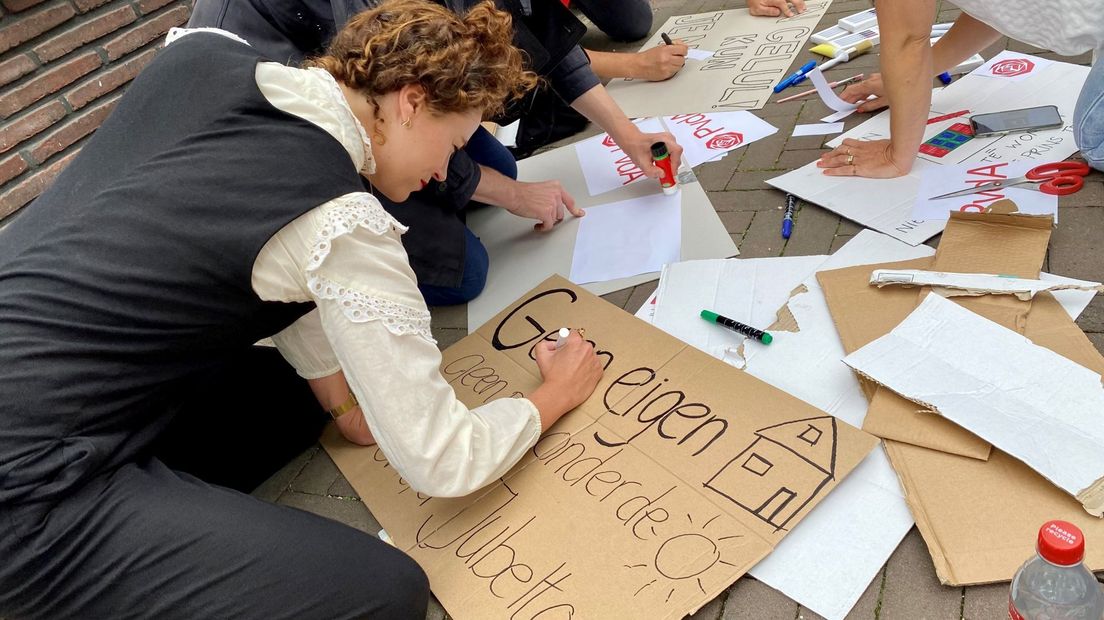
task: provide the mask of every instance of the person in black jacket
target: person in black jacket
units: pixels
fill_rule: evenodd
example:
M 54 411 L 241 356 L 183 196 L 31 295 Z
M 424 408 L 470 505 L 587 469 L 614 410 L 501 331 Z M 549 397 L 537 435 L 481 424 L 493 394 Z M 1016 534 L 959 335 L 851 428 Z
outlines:
M 467 302 L 483 291 L 489 259 L 481 243 L 463 223 L 465 209 L 472 201 L 504 208 L 519 216 L 538 220 L 537 229 L 549 230 L 567 214 L 582 215 L 571 197 L 556 180 L 531 183 L 516 182 L 516 166 L 490 134 L 480 128 L 464 150 L 452 159 L 445 182 L 433 182 L 399 207 L 381 197 L 386 208 L 411 228 L 403 240 L 428 305 L 447 305 Z M 645 134 L 624 115 L 591 69 L 587 55 L 577 44 L 586 28 L 557 0 L 497 0 L 496 4 L 514 17 L 514 43 L 525 52 L 530 68 L 548 79 L 558 96 L 609 133 L 626 154 L 650 177 L 658 178 L 660 171 L 651 161 L 650 145 L 659 141 L 668 143 L 676 167 L 683 151 L 670 133 Z M 295 65 L 323 48 L 339 27 L 357 12 L 376 5 L 379 0 L 197 0 L 188 27 L 216 27 L 238 34 L 271 60 Z M 453 12 L 461 15 L 477 2 L 473 0 L 438 0 Z M 518 118 L 533 104 L 531 98 L 511 107 L 504 122 Z

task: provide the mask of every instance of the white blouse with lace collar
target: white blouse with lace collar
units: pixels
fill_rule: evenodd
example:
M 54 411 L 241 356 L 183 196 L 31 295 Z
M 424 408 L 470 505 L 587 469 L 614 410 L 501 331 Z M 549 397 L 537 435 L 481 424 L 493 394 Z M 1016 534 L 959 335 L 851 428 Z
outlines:
M 541 428 L 539 413 L 529 399 L 502 399 L 468 410 L 439 372 L 441 355 L 430 333 L 430 317 L 399 237 L 407 229 L 386 212 L 376 198 L 364 191 L 338 197 L 297 218 L 269 240 L 254 263 L 252 285 L 261 299 L 287 302 L 314 301 L 318 307 L 272 339 L 289 362 L 304 378 L 319 378 L 343 370 L 372 432 L 392 466 L 416 489 L 433 496 L 462 496 L 476 490 L 505 474 L 538 439 Z M 319 69 L 296 69 L 273 63 L 258 63 L 255 77 L 262 93 L 275 107 L 320 126 L 343 145 L 359 170 L 374 171 L 370 142 L 331 75 Z

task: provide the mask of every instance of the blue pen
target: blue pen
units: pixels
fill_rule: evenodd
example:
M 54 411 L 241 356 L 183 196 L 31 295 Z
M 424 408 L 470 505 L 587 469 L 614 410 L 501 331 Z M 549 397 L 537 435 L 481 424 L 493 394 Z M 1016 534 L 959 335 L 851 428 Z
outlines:
M 786 206 L 784 218 L 782 224 L 782 237 L 785 239 L 789 239 L 791 235 L 793 227 L 793 217 L 796 205 L 797 199 L 793 194 L 786 194 Z
M 773 92 L 778 93 L 790 86 L 799 83 L 805 79 L 807 73 L 816 67 L 817 63 L 816 60 L 811 60 L 800 68 L 799 70 L 792 75 L 782 80 L 779 84 L 774 87 Z

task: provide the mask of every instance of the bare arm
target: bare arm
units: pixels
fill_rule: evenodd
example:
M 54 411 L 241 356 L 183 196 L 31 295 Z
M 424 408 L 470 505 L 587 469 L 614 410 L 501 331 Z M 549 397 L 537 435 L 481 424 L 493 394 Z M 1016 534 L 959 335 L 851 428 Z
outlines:
M 934 74 L 930 36 L 935 0 L 882 0 L 878 6 L 878 17 L 881 39 L 882 80 L 886 96 L 893 111 L 890 121 L 890 139 L 869 141 L 845 139 L 841 146 L 822 156 L 818 164 L 829 176 L 859 176 L 879 178 L 890 178 L 904 175 L 910 171 L 922 140 L 931 103 L 931 78 Z
M 606 52 L 585 50 L 591 61 L 591 67 L 597 76 L 603 80 L 618 78 L 642 79 L 652 81 L 663 81 L 675 75 L 684 66 L 688 47 L 677 40 L 670 45 L 659 45 L 640 52 L 631 53 Z
M 542 231 L 551 230 L 555 224 L 563 220 L 566 211 L 579 218 L 586 214 L 582 209 L 576 207 L 573 197 L 564 189 L 559 181 L 521 182 L 512 179 L 489 167 L 481 166 L 481 179 L 472 197 L 474 200 L 503 208 L 517 216 L 538 220 L 535 228 Z
M 607 132 L 617 144 L 648 177 L 659 178 L 663 172 L 651 161 L 650 145 L 656 142 L 666 142 L 675 170 L 681 163 L 682 147 L 678 145 L 673 135 L 667 132 L 645 134 L 634 124 L 628 118 L 602 85 L 597 85 L 570 103 L 572 107 Z
M 932 47 L 933 61 L 933 71 L 936 75 L 950 70 L 974 54 L 981 51 L 1001 38 L 1002 34 L 989 26 L 965 13 L 955 20 L 954 24 L 940 40 Z
M 350 394 L 350 388 L 341 370 L 331 375 L 321 378 L 308 380 L 309 386 L 323 409 L 328 411 L 344 403 Z M 344 437 L 351 442 L 361 445 L 373 445 L 375 441 L 362 413 L 359 406 L 357 406 L 338 417 L 335 423 Z

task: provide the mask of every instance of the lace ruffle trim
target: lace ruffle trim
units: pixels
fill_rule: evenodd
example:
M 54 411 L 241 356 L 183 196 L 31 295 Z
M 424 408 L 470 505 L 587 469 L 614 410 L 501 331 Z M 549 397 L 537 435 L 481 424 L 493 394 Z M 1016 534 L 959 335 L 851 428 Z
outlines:
M 396 335 L 417 335 L 436 345 L 430 330 L 430 313 L 426 310 L 414 308 L 389 300 L 369 295 L 333 282 L 322 276 L 314 275 L 308 279 L 308 286 L 318 298 L 334 300 L 338 302 L 346 318 L 355 323 L 363 323 L 375 320 L 381 321 L 387 330 Z
M 404 235 L 408 228 L 400 223 L 386 211 L 374 196 L 364 193 L 336 199 L 333 204 L 322 213 L 322 224 L 318 232 L 318 237 L 307 265 L 307 272 L 317 269 L 330 253 L 333 239 L 352 232 L 359 227 L 363 227 L 378 235 L 383 235 L 393 229 Z

